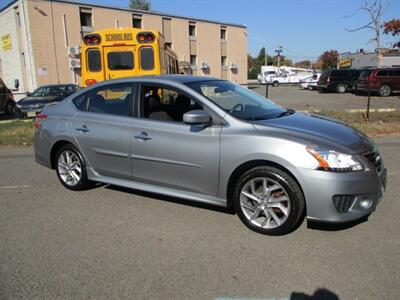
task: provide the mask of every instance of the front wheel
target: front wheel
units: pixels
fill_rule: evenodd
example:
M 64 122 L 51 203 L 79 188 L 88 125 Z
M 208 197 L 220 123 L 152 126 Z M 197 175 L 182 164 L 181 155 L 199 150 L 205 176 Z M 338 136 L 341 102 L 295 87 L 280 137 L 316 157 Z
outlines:
M 58 152 L 56 156 L 56 160 L 55 165 L 58 178 L 63 185 L 68 189 L 77 191 L 86 189 L 90 187 L 90 182 L 87 177 L 86 166 L 84 161 L 81 155 L 77 149 L 73 145 L 69 144 L 62 147 Z
M 389 86 L 385 84 L 383 85 L 381 85 L 378 90 L 379 95 L 383 97 L 387 97 L 391 95 L 391 90 L 390 86 Z
M 336 88 L 337 93 L 342 94 L 346 92 L 347 90 L 347 88 L 345 84 L 338 84 Z
M 275 87 L 279 86 L 279 82 L 277 81 L 275 81 L 271 84 Z
M 304 214 L 305 208 L 305 201 L 301 189 L 295 180 L 285 172 L 279 169 L 272 167 L 257 167 L 248 171 L 242 175 L 235 186 L 234 195 L 235 210 L 242 222 L 250 229 L 257 232 L 268 235 L 281 235 L 289 233 L 295 230 Z

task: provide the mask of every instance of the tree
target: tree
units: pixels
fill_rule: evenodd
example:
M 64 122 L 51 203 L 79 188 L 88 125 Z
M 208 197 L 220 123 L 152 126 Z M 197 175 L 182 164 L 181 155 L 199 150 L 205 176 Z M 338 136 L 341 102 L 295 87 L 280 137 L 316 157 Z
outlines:
M 383 24 L 384 32 L 386 34 L 392 34 L 392 36 L 395 36 L 400 35 L 400 19 L 393 19 L 390 21 L 388 21 Z
M 129 6 L 131 9 L 135 9 L 148 11 L 151 10 L 151 5 L 150 0 L 130 0 L 130 2 Z
M 366 29 L 374 31 L 374 38 L 370 39 L 370 42 L 375 42 L 377 48 L 381 48 L 381 19 L 383 15 L 384 11 L 382 5 L 381 0 L 377 0 L 372 3 L 365 2 L 356 12 L 362 10 L 368 13 L 370 18 L 370 22 L 361 26 L 356 28 L 350 29 L 344 28 L 350 32 L 354 32 Z M 355 15 L 355 12 L 354 14 L 346 17 L 351 17 Z
M 337 66 L 339 54 L 338 53 L 336 50 L 328 50 L 330 51 L 325 51 L 320 57 L 320 61 L 322 61 L 322 68 L 323 70 L 327 69 L 336 68 Z
M 310 60 L 304 60 L 302 61 L 301 61 L 294 63 L 294 66 L 300 68 L 309 68 L 313 65 L 312 64 Z

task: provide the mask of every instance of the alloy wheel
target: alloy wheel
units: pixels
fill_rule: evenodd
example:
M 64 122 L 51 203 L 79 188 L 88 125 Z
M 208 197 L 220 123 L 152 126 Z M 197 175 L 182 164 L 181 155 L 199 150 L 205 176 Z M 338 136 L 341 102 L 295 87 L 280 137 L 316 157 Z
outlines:
M 389 86 L 385 85 L 384 85 L 380 87 L 379 91 L 380 95 L 385 97 L 390 96 L 391 92 L 391 90 Z
M 81 163 L 77 155 L 73 152 L 69 150 L 65 150 L 59 155 L 58 164 L 58 170 L 60 177 L 63 182 L 69 186 L 74 186 L 78 184 L 81 179 L 82 175 L 82 168 Z
M 265 177 L 257 177 L 259 178 L 254 178 L 248 181 L 243 187 L 240 194 L 240 206 L 247 220 L 257 227 L 265 229 L 271 229 L 279 227 L 286 222 L 289 216 L 291 208 L 290 199 L 285 189 L 276 181 Z

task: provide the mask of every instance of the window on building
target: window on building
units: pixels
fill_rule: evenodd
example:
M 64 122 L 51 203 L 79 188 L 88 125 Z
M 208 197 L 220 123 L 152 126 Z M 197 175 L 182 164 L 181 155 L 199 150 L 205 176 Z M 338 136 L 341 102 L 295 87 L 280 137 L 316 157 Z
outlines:
M 165 45 L 166 47 L 172 49 L 172 43 L 170 42 L 166 42 Z
M 133 15 L 132 23 L 132 27 L 135 28 L 142 29 L 142 16 L 140 15 Z
M 195 55 L 190 55 L 190 63 L 192 66 L 196 66 L 197 64 L 197 56 Z
M 222 40 L 226 40 L 226 27 L 221 27 L 220 34 L 221 41 Z
M 21 57 L 22 65 L 25 66 L 26 66 L 25 53 L 23 52 L 21 52 Z
M 196 23 L 189 23 L 189 37 L 194 38 L 192 37 L 196 37 Z
M 226 56 L 221 56 L 221 66 L 224 67 L 226 66 L 226 62 L 227 60 Z
M 93 27 L 92 17 L 92 13 L 91 9 L 85 8 L 80 8 L 80 18 L 81 26 L 84 27 Z

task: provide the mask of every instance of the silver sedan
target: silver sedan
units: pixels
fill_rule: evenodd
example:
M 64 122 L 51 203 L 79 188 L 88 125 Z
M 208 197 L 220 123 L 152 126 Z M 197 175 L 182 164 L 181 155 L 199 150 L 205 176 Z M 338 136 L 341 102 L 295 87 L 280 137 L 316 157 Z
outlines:
M 35 146 L 36 162 L 55 170 L 60 181 L 69 190 L 81 190 L 89 188 L 96 181 L 230 208 L 234 209 L 244 224 L 252 230 L 269 235 L 278 235 L 292 232 L 302 221 L 304 216 L 311 220 L 325 222 L 346 222 L 362 218 L 374 211 L 382 195 L 386 182 L 386 170 L 377 147 L 367 136 L 338 121 L 285 109 L 251 91 L 230 82 L 207 77 L 168 75 L 169 76 L 127 78 L 104 82 L 74 94 L 58 104 L 47 106 L 36 119 Z

